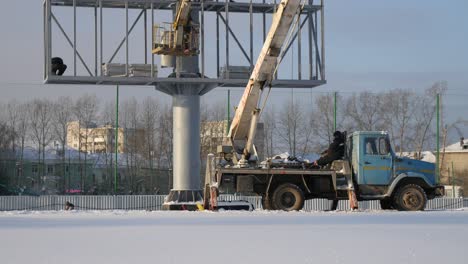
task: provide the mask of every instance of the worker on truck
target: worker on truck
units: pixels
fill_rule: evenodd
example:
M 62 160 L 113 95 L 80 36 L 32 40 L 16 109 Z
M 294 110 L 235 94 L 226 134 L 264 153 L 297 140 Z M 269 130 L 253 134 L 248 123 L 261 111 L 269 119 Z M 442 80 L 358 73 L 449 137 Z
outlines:
M 327 165 L 332 163 L 335 160 L 341 159 L 344 155 L 345 143 L 345 141 L 343 133 L 339 131 L 335 131 L 333 135 L 333 141 L 329 146 L 327 150 L 323 152 L 321 157 L 315 161 L 314 161 L 313 165 L 323 167 Z

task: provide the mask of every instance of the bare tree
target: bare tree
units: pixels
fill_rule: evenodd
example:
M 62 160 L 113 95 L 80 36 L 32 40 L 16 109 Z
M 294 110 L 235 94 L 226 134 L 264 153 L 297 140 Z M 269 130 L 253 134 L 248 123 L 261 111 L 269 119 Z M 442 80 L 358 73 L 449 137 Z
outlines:
M 17 177 L 17 181 L 18 185 L 22 185 L 23 177 L 24 150 L 25 146 L 26 138 L 28 134 L 29 124 L 28 108 L 32 104 L 24 103 L 19 103 L 16 107 L 17 117 L 15 133 L 16 135 L 17 145 L 19 145 L 19 171 Z
M 18 109 L 20 104 L 15 100 L 10 100 L 6 106 L 7 112 L 7 124 L 10 128 L 10 129 L 14 131 L 13 135 L 13 152 L 17 151 L 16 150 L 16 131 L 18 119 L 18 114 L 19 116 Z
M 157 127 L 158 117 L 160 114 L 159 103 L 156 99 L 151 97 L 148 97 L 143 101 L 141 114 L 140 118 L 144 131 L 145 154 L 144 155 L 149 162 L 150 171 L 149 182 L 150 190 L 151 192 L 155 189 L 155 185 L 159 187 L 159 177 L 156 177 L 156 183 L 154 180 L 153 162 L 155 157 L 156 147 L 156 141 Z
M 160 114 L 158 115 L 157 128 L 157 133 L 155 137 L 156 141 L 156 149 L 155 153 L 156 167 L 159 171 L 169 169 L 167 170 L 172 170 L 173 152 L 173 146 L 172 142 L 173 136 L 173 127 L 172 110 L 170 106 L 164 103 L 160 109 Z M 168 184 L 169 190 L 172 186 L 172 177 L 169 177 L 169 182 Z
M 0 101 L 0 159 L 3 160 L 14 159 L 13 150 L 15 134 L 14 130 L 9 126 L 7 121 L 9 116 L 6 113 L 6 108 Z M 12 181 L 9 174 L 4 166 L 5 162 L 0 162 L 0 183 L 6 185 L 11 184 Z
M 447 88 L 443 82 L 436 82 L 429 88 L 425 92 L 425 94 L 417 98 L 415 98 L 414 103 L 415 106 L 414 111 L 414 118 L 412 130 L 414 133 L 414 149 L 416 150 L 417 158 L 422 158 L 421 153 L 423 149 L 428 147 L 428 143 L 435 134 L 431 128 L 436 112 L 435 99 L 437 94 L 444 94 Z
M 346 105 L 346 113 L 350 121 L 354 130 L 363 130 L 370 131 L 380 129 L 382 128 L 382 119 L 381 115 L 382 111 L 382 100 L 381 95 L 366 91 L 358 94 L 354 94 L 347 100 Z
M 5 160 L 10 160 L 14 159 L 14 155 L 12 152 L 14 141 L 15 133 L 4 121 L 0 120 L 0 159 Z M 12 183 L 13 181 L 8 173 L 4 168 L 4 164 L 8 164 L 9 163 L 0 162 L 0 184 L 8 185 Z
M 51 142 L 52 138 L 52 132 L 51 134 L 52 126 L 52 103 L 45 99 L 36 99 L 33 100 L 29 109 L 29 113 L 31 128 L 31 138 L 38 146 L 38 165 L 41 165 L 41 152 L 42 154 L 42 168 L 41 172 L 43 177 L 45 174 L 45 149 L 47 145 Z M 40 186 L 42 183 L 39 174 L 38 175 L 37 183 L 38 182 Z
M 91 126 L 92 122 L 96 120 L 96 117 L 98 109 L 98 100 L 96 95 L 91 95 L 85 94 L 79 98 L 75 103 L 73 111 L 76 119 L 78 120 L 79 142 L 78 147 L 79 151 L 80 173 L 80 185 L 83 190 L 85 190 L 85 180 L 82 174 L 87 175 L 86 167 L 87 167 L 88 144 L 89 132 L 89 126 Z M 82 140 L 84 140 L 84 174 L 83 171 L 83 166 L 81 162 Z M 82 128 L 83 124 L 85 129 L 83 129 L 85 133 L 82 133 Z
M 0 120 L 0 153 L 0 157 L 9 156 L 11 155 L 11 151 L 13 150 L 14 144 L 15 133 L 7 124 Z
M 414 112 L 414 104 L 415 96 L 411 91 L 400 89 L 395 89 L 385 94 L 383 98 L 383 106 L 385 110 L 383 116 L 386 124 L 385 128 L 390 131 L 390 135 L 394 144 L 398 150 L 397 151 L 401 155 L 405 150 L 405 146 L 408 146 L 410 141 L 408 130 L 412 121 Z
M 2 123 L 6 123 L 7 118 L 6 114 L 7 110 L 6 112 L 6 107 L 3 102 L 0 101 L 0 122 Z
M 159 125 L 159 131 L 160 131 L 158 140 L 161 151 L 161 155 L 158 160 L 158 168 L 162 168 L 162 161 L 165 161 L 166 163 L 165 167 L 172 168 L 172 161 L 173 145 L 172 141 L 173 137 L 173 124 L 172 111 L 171 106 L 165 105 L 162 111 L 160 120 Z
M 304 122 L 302 130 L 303 130 L 302 135 L 303 140 L 300 146 L 300 150 L 303 154 L 301 155 L 305 155 L 310 154 L 314 152 L 314 147 L 316 144 L 316 140 L 313 128 L 314 124 L 313 108 L 309 106 L 309 108 L 304 110 L 305 115 L 304 119 L 303 123 Z
M 27 137 L 32 135 L 28 134 L 28 130 L 30 121 L 30 113 L 32 113 L 32 109 L 29 109 L 34 105 L 31 103 L 24 103 L 13 100 L 5 104 L 3 112 L 3 117 L 6 121 L 5 125 L 8 125 L 9 131 L 13 133 L 9 135 L 13 141 L 12 150 L 14 152 L 15 158 L 19 158 L 19 169 L 15 181 L 16 185 L 20 186 L 22 185 L 23 177 L 24 150 Z M 38 152 L 39 160 L 41 153 L 39 147 Z M 39 125 L 40 121 L 41 120 L 37 120 L 36 124 Z M 19 154 L 17 152 L 19 146 Z
M 105 175 L 104 173 L 105 179 L 105 188 L 109 193 L 112 191 L 114 182 L 112 176 L 114 172 L 114 163 L 113 158 L 114 160 L 116 142 L 115 141 L 115 123 L 116 111 L 115 102 L 114 101 L 110 102 L 106 102 L 102 111 L 100 115 L 100 122 L 105 125 L 114 128 L 110 132 L 108 136 L 104 138 L 105 142 L 106 149 L 105 153 L 100 155 L 104 155 L 104 159 L 106 170 Z
M 315 149 L 317 152 L 324 148 L 331 143 L 334 127 L 334 101 L 333 94 L 323 94 L 325 95 L 320 95 L 315 98 L 315 104 L 316 108 L 311 115 L 312 120 L 311 123 L 311 128 L 317 138 Z
M 62 177 L 61 181 L 62 185 L 62 189 L 65 190 L 66 186 L 65 171 L 66 171 L 65 166 L 66 168 L 65 161 L 65 151 L 67 140 L 68 124 L 72 121 L 73 113 L 73 100 L 69 97 L 61 97 L 53 104 L 53 129 L 55 138 L 56 138 L 61 146 L 61 150 L 60 155 L 62 159 Z
M 261 117 L 263 121 L 264 125 L 265 141 L 265 156 L 267 157 L 271 157 L 275 154 L 276 148 L 275 150 L 276 142 L 276 118 L 274 109 L 270 107 L 270 108 L 265 109 L 262 113 Z
M 302 105 L 298 102 L 293 102 L 292 100 L 287 102 L 281 110 L 281 113 L 277 117 L 278 122 L 277 127 L 278 136 L 280 141 L 277 143 L 284 144 L 288 148 L 290 155 L 295 156 L 299 155 L 298 149 L 299 145 L 304 143 L 303 141 L 302 134 L 304 130 L 304 121 L 305 117 L 303 112 Z
M 139 123 L 139 110 L 138 103 L 134 97 L 125 100 L 122 104 L 122 125 L 124 129 L 124 143 L 126 156 L 127 170 L 129 173 L 128 185 L 131 192 L 135 192 L 137 186 L 136 185 L 138 179 L 136 178 L 139 167 L 138 160 L 138 154 L 140 147 L 138 139 Z

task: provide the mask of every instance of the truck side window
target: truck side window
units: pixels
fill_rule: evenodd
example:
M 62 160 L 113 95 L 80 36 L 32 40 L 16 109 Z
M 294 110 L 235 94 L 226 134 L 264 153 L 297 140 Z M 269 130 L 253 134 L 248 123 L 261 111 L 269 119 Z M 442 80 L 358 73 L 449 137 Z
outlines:
M 388 146 L 386 138 L 382 137 L 380 138 L 379 139 L 379 151 L 380 155 L 387 155 L 389 152 L 389 146 Z
M 365 145 L 365 154 L 370 155 L 377 155 L 379 154 L 377 150 L 377 148 L 378 138 L 373 137 L 369 137 L 364 140 Z

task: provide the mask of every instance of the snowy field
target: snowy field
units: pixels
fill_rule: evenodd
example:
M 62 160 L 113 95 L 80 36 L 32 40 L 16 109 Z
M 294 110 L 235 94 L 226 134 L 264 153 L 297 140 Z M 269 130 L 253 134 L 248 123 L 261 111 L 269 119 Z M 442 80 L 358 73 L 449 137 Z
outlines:
M 114 264 L 167 263 L 340 263 L 352 264 L 373 263 L 379 264 L 424 263 L 468 263 L 468 208 L 456 211 L 398 212 L 367 211 L 361 212 L 272 212 L 258 210 L 253 212 L 204 212 L 122 211 L 82 211 L 0 212 L 0 263 L 8 264 L 69 263 L 110 263 Z

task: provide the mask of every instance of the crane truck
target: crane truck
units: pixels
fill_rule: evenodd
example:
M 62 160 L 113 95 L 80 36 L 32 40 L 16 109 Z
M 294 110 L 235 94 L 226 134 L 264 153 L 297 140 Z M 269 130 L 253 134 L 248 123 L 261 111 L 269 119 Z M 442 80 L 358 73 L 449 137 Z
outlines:
M 217 155 L 208 154 L 204 191 L 204 208 L 218 209 L 218 195 L 231 189 L 238 193 L 254 194 L 262 197 L 262 205 L 264 209 L 289 211 L 302 209 L 306 200 L 318 198 L 333 200 L 332 209 L 336 209 L 339 200 L 349 200 L 351 209 L 357 209 L 359 200 L 380 200 L 381 209 L 394 209 L 407 211 L 424 210 L 427 200 L 443 195 L 444 190 L 437 180 L 434 164 L 422 161 L 397 156 L 392 149 L 388 133 L 383 131 L 358 131 L 345 136 L 345 153 L 343 157 L 324 167 L 318 167 L 309 162 L 299 160 L 284 162 L 270 159 L 260 162 L 253 142 L 261 110 L 262 93 L 267 91 L 282 57 L 282 47 L 301 7 L 301 0 L 282 0 L 274 14 L 271 27 L 236 111 L 227 136 L 222 145 L 218 146 Z

